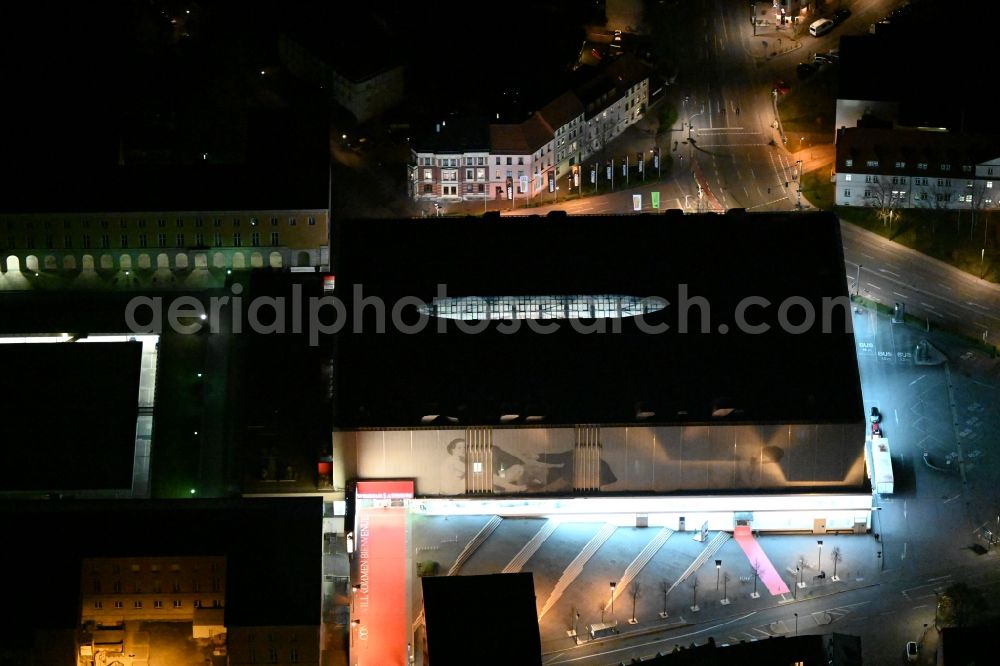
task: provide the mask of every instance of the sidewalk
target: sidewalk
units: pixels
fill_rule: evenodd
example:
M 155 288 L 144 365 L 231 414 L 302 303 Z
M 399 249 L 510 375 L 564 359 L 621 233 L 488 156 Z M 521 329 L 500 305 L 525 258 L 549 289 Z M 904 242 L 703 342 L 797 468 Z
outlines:
M 642 594 L 636 599 L 635 624 L 631 624 L 632 600 L 627 589 L 619 598 L 615 612 L 619 634 L 603 641 L 709 623 L 755 611 L 787 605 L 790 618 L 798 602 L 829 596 L 829 609 L 837 607 L 836 593 L 869 586 L 880 582 L 879 557 L 880 544 L 869 535 L 766 535 L 758 537 L 758 542 L 790 590 L 787 594 L 772 596 L 761 580 L 757 581 L 758 598 L 751 598 L 754 587 L 752 566 L 736 541 L 731 539 L 694 574 L 673 590 L 666 600 L 667 618 L 660 617 L 663 607 L 663 597 L 656 584 L 661 579 L 671 580 L 667 575 L 672 546 L 688 545 L 693 533 L 683 532 L 672 535 L 662 549 L 636 577 L 642 586 Z M 566 633 L 571 627 L 549 622 L 541 622 L 543 652 L 565 649 L 578 643 Z M 578 589 L 574 597 L 607 598 L 607 576 L 584 575 L 574 584 Z M 583 626 L 602 620 L 588 604 L 577 628 L 581 644 L 590 641 Z M 784 634 L 782 627 L 763 626 L 754 629 L 762 636 Z M 832 552 L 837 548 L 841 559 L 837 564 L 838 581 L 834 581 Z M 558 608 L 551 614 L 556 617 L 571 617 L 565 608 Z M 714 637 L 720 642 L 730 642 L 724 632 Z M 817 579 L 820 556 L 825 577 Z M 723 567 L 716 569 L 714 559 L 720 559 Z M 698 582 L 697 593 L 692 586 L 695 578 Z M 803 567 L 797 578 L 796 565 Z M 806 587 L 798 587 L 799 576 Z M 824 541 L 821 551 L 817 540 Z M 698 610 L 692 610 L 695 600 Z
M 773 11 L 769 11 L 766 20 L 767 24 L 757 26 L 756 35 L 748 36 L 749 41 L 748 54 L 759 64 L 771 59 L 797 51 L 803 47 L 802 41 L 803 36 L 808 36 L 807 29 L 804 25 L 800 28 L 800 35 L 796 36 L 796 30 L 790 22 L 784 26 L 775 24 Z

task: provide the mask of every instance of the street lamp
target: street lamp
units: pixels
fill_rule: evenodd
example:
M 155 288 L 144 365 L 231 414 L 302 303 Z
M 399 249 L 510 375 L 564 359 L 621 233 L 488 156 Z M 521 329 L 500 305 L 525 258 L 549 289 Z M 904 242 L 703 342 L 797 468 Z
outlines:
M 798 613 L 796 612 L 794 613 L 795 619 L 795 636 L 799 635 L 798 634 Z
M 797 201 L 796 205 L 798 210 L 801 210 L 802 176 L 803 160 L 797 160 L 797 164 L 799 168 L 797 190 Z
M 818 560 L 817 571 L 821 571 L 821 562 L 822 552 L 823 540 L 817 540 L 818 548 Z
M 715 564 L 717 571 L 717 592 L 719 589 L 721 571 L 722 559 L 716 559 Z
M 611 614 L 612 620 L 614 617 L 614 594 L 617 583 L 618 582 L 612 581 L 610 583 L 611 596 L 610 601 Z
M 693 118 L 704 113 L 704 106 L 701 111 L 693 114 L 689 117 L 687 122 L 688 124 L 688 137 L 690 141 L 692 138 L 692 128 L 693 130 L 692 122 Z
M 884 570 L 884 541 L 882 541 L 880 536 L 883 532 L 881 525 L 881 511 L 883 507 L 879 506 L 880 507 L 874 507 L 879 525 L 879 531 L 876 535 L 876 539 L 880 544 L 880 549 L 878 553 L 878 557 L 880 561 L 880 570 Z
M 352 648 L 354 645 L 354 628 L 360 625 L 361 621 L 359 619 L 355 619 L 351 621 L 351 627 L 350 644 Z

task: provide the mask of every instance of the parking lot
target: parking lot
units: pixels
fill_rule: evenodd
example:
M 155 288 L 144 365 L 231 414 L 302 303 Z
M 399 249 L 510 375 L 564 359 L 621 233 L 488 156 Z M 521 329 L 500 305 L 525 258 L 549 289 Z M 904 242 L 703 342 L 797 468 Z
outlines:
M 874 406 L 880 410 L 883 435 L 890 443 L 895 481 L 894 493 L 877 499 L 882 508 L 877 514 L 872 528 L 885 534 L 885 568 L 919 568 L 939 565 L 942 553 L 970 547 L 975 541 L 974 528 L 996 515 L 993 490 L 1000 479 L 996 463 L 1000 422 L 998 361 L 945 333 L 922 330 L 910 324 L 893 323 L 891 316 L 866 308 L 855 310 L 854 321 L 866 414 Z M 917 359 L 916 346 L 926 339 L 930 344 L 927 361 Z M 923 460 L 926 451 L 933 467 Z

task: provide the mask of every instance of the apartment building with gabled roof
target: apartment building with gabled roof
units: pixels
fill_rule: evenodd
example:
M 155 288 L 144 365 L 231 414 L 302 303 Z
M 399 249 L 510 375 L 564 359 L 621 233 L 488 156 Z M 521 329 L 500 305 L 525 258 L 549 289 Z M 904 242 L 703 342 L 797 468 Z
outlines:
M 650 68 L 627 53 L 600 69 L 594 76 L 564 92 L 519 124 L 490 124 L 488 130 L 488 151 L 484 165 L 481 134 L 470 154 L 471 145 L 463 134 L 446 132 L 443 126 L 455 120 L 437 124 L 434 132 L 414 142 L 409 167 L 408 189 L 411 199 L 436 202 L 465 200 L 512 199 L 556 191 L 560 178 L 571 175 L 575 167 L 592 154 L 604 149 L 609 142 L 642 117 L 649 104 Z M 459 122 L 476 125 L 477 120 L 469 119 Z M 483 173 L 480 168 L 488 165 L 489 170 Z
M 1000 202 L 1000 137 L 927 131 L 856 127 L 839 129 L 834 179 L 836 205 L 879 208 L 887 214 L 893 210 L 911 208 L 984 210 L 996 208 Z

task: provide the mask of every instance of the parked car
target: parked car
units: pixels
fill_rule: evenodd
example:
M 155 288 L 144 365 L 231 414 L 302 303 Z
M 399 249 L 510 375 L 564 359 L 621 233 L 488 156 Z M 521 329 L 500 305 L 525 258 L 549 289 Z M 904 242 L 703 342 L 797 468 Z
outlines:
M 780 79 L 775 82 L 774 87 L 771 91 L 779 94 L 786 94 L 790 92 L 790 87 L 784 80 Z
M 911 641 L 906 644 L 906 654 L 908 662 L 916 662 L 918 658 L 918 651 L 919 653 L 918 645 L 915 641 Z
M 832 64 L 837 61 L 837 58 L 828 54 L 818 53 L 813 55 L 813 62 L 817 65 L 821 65 Z
M 838 25 L 843 22 L 850 17 L 852 13 L 850 9 L 844 8 L 836 11 L 833 16 L 833 22 Z
M 819 37 L 827 33 L 835 27 L 835 23 L 829 19 L 823 18 L 815 21 L 809 26 L 809 33 L 815 37 Z
M 871 422 L 871 432 L 873 437 L 883 437 L 883 432 L 878 422 Z
M 814 63 L 802 62 L 797 65 L 796 71 L 799 79 L 803 80 L 808 78 L 819 69 L 819 65 Z
M 881 419 L 881 414 L 876 406 L 872 406 L 871 411 L 870 419 L 872 423 L 879 423 Z

